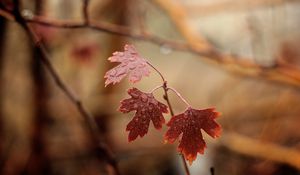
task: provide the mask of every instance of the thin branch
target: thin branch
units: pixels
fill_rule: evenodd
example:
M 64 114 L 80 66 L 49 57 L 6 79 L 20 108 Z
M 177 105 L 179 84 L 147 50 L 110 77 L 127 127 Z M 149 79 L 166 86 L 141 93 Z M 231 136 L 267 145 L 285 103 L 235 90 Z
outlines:
M 84 18 L 84 22 L 87 26 L 89 23 L 89 15 L 88 10 L 89 4 L 89 0 L 83 0 L 83 12 L 82 13 Z
M 161 78 L 163 83 L 166 82 L 165 78 L 164 77 L 160 71 L 149 62 L 147 60 L 147 64 L 151 67 L 158 73 Z
M 42 62 L 46 68 L 49 72 L 56 84 L 63 92 L 76 107 L 79 112 L 84 119 L 89 129 L 92 136 L 93 142 L 97 145 L 97 149 L 101 149 L 98 151 L 104 152 L 107 160 L 111 165 L 114 169 L 117 175 L 120 175 L 117 165 L 116 161 L 109 147 L 99 138 L 100 134 L 99 128 L 98 127 L 94 118 L 85 108 L 80 100 L 69 88 L 63 81 L 59 76 L 55 69 L 50 61 L 50 57 L 44 46 L 42 44 L 39 38 L 38 38 L 30 27 L 28 27 L 32 39 L 36 47 L 40 49 L 40 50 L 43 55 L 43 57 L 41 57 Z
M 253 10 L 255 10 L 263 8 L 267 8 L 270 6 L 282 6 L 290 3 L 299 2 L 299 0 L 238 0 L 240 1 L 232 0 L 228 0 L 226 1 L 221 1 L 216 3 L 206 4 L 186 4 L 184 5 L 188 12 L 190 16 L 196 15 L 198 19 L 200 17 L 213 15 L 225 13 L 238 13 L 245 12 Z
M 186 26 L 189 26 L 187 19 L 187 15 L 185 10 L 183 9 L 181 4 L 174 2 L 174 0 L 153 0 L 157 5 L 165 11 L 174 23 L 176 27 L 178 30 L 186 40 L 191 47 L 196 50 L 201 51 L 208 51 L 212 49 L 212 47 L 203 36 L 197 35 L 196 31 L 192 28 Z
M 13 14 L 12 16 L 11 12 L 5 9 L 0 9 L 0 16 L 1 16 L 7 19 L 12 21 L 15 20 Z
M 158 86 L 154 88 L 150 91 L 151 94 L 155 92 L 157 90 L 164 87 L 162 86 L 164 85 L 159 85 L 161 86 Z
M 19 4 L 20 6 L 19 0 L 14 0 L 15 7 L 12 14 L 14 17 L 17 23 L 21 25 L 25 30 L 29 36 L 32 41 L 34 45 L 38 50 L 42 56 L 40 58 L 43 64 L 55 82 L 56 84 L 76 107 L 83 118 L 90 132 L 92 140 L 96 146 L 95 150 L 99 152 L 104 153 L 104 157 L 107 161 L 113 168 L 115 171 L 115 175 L 119 175 L 120 173 L 117 166 L 117 163 L 109 147 L 99 138 L 100 132 L 98 127 L 94 118 L 85 108 L 82 103 L 79 99 L 70 89 L 63 81 L 59 76 L 57 72 L 50 61 L 50 56 L 42 43 L 40 39 L 35 33 L 27 24 L 26 20 L 22 16 L 19 10 Z
M 215 175 L 215 172 L 214 167 L 211 167 L 210 170 L 211 175 Z
M 189 45 L 182 43 L 169 40 L 161 38 L 157 36 L 147 33 L 134 33 L 130 31 L 130 29 L 125 27 L 108 23 L 91 21 L 88 26 L 79 22 L 69 21 L 51 20 L 36 16 L 31 19 L 27 19 L 27 22 L 38 24 L 46 26 L 56 27 L 63 28 L 85 28 L 85 27 L 104 32 L 117 35 L 128 37 L 139 40 L 150 42 L 161 46 L 166 45 L 174 50 L 189 52 L 197 55 L 202 56 L 203 60 L 220 66 L 224 69 L 229 71 L 247 76 L 262 78 L 294 86 L 300 88 L 300 72 L 299 68 L 290 66 L 286 64 L 277 63 L 277 65 L 268 68 L 264 67 L 252 62 L 250 58 L 243 58 L 228 54 L 223 54 L 216 50 L 213 50 L 209 52 L 205 52 L 193 49 Z
M 232 72 L 242 73 L 242 74 L 250 76 L 259 77 L 296 86 L 300 88 L 300 71 L 299 67 L 291 69 L 289 67 L 278 62 L 275 62 L 273 66 L 269 67 L 264 67 L 257 64 L 252 59 L 246 58 L 241 58 L 234 55 L 227 55 L 220 52 L 211 44 L 206 41 L 200 34 L 195 32 L 188 22 L 186 9 L 181 5 L 177 2 L 173 0 L 152 0 L 156 5 L 164 11 L 174 24 L 183 37 L 184 37 L 192 48 L 193 52 L 200 55 L 202 55 L 198 53 L 208 53 L 201 56 L 208 57 L 208 60 L 212 60 L 216 63 L 220 64 L 224 68 Z
M 168 87 L 167 90 L 170 90 L 174 92 L 188 107 L 192 106 L 185 100 L 187 99 L 183 98 L 181 94 L 175 89 L 171 87 Z
M 184 167 L 186 175 L 190 175 L 190 172 L 187 164 L 184 156 L 183 155 L 182 153 L 180 156 L 184 165 Z
M 161 46 L 166 45 L 174 50 L 183 51 L 195 54 L 196 55 L 201 56 L 202 60 L 207 61 L 208 63 L 217 65 L 228 71 L 246 76 L 261 78 L 289 85 L 300 88 L 300 69 L 297 67 L 277 62 L 274 66 L 270 67 L 264 67 L 257 64 L 253 62 L 251 58 L 244 58 L 233 55 L 228 54 L 224 54 L 215 49 L 212 49 L 208 51 L 203 51 L 193 48 L 187 44 L 165 39 L 148 33 L 133 33 L 129 28 L 104 22 L 94 21 L 90 20 L 90 22 L 88 25 L 84 23 L 80 22 L 73 21 L 59 20 L 48 19 L 43 17 L 38 16 L 34 16 L 30 19 L 26 18 L 26 22 L 41 25 L 52 27 L 63 28 L 90 28 L 95 30 L 117 35 L 123 36 L 138 40 L 150 42 Z M 4 17 L 8 19 L 14 19 L 14 17 L 10 15 L 9 16 L 7 12 L 0 8 L 0 12 L 6 12 Z
M 141 40 L 151 42 L 160 45 L 169 45 L 174 49 L 184 51 L 190 50 L 189 46 L 186 44 L 170 40 L 167 40 L 148 33 L 133 33 L 130 28 L 105 22 L 101 21 L 95 21 L 90 19 L 90 23 L 86 24 L 81 22 L 74 21 L 60 20 L 56 20 L 43 17 L 39 16 L 33 16 L 32 18 L 28 18 L 25 20 L 29 23 L 31 23 L 50 27 L 63 28 L 71 28 L 69 29 L 78 28 L 88 28 L 103 32 L 132 38 L 137 40 Z

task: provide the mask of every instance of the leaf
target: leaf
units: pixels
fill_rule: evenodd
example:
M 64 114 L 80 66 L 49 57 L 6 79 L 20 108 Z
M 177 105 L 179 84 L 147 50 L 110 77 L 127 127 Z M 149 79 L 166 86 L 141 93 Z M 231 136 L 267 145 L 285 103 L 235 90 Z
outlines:
M 139 55 L 137 51 L 133 45 L 125 45 L 124 48 L 124 52 L 114 52 L 112 56 L 108 58 L 109 61 L 114 62 L 118 62 L 122 63 L 120 64 L 106 72 L 104 78 L 106 78 L 105 85 L 105 87 L 110 84 L 114 84 L 119 83 L 128 73 L 129 75 L 129 80 L 134 83 L 140 81 L 143 76 L 149 76 L 150 72 L 150 70 L 146 60 Z
M 143 137 L 148 131 L 149 125 L 151 120 L 153 124 L 156 129 L 161 129 L 163 124 L 165 123 L 165 120 L 163 116 L 163 113 L 168 113 L 168 107 L 164 104 L 156 100 L 152 93 L 146 93 L 142 92 L 136 88 L 132 88 L 128 90 L 128 94 L 132 97 L 131 98 L 121 101 L 121 105 L 119 109 L 120 112 L 127 113 L 132 111 L 136 111 L 136 112 L 133 118 L 128 124 L 125 131 L 129 131 L 128 140 L 129 142 L 135 140 L 138 136 Z
M 214 111 L 214 108 L 199 110 L 188 107 L 185 112 L 174 116 L 171 119 L 167 124 L 169 128 L 166 133 L 164 138 L 166 142 L 173 143 L 182 133 L 182 137 L 179 140 L 180 143 L 178 147 L 178 151 L 184 155 L 185 159 L 189 161 L 190 165 L 196 159 L 197 153 L 203 154 L 206 144 L 201 133 L 201 129 L 214 138 L 219 136 L 221 132 L 221 128 L 219 124 L 216 123 L 214 119 L 215 119 L 221 114 Z

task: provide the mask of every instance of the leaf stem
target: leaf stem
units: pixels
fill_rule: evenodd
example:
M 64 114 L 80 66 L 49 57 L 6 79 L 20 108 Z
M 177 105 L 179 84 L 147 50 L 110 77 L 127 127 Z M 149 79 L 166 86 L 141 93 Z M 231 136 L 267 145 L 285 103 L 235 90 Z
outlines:
M 192 106 L 184 99 L 186 98 L 183 98 L 181 94 L 175 89 L 171 87 L 167 87 L 167 90 L 170 90 L 174 92 L 188 107 Z
M 170 111 L 170 113 L 172 117 L 174 116 L 174 112 L 169 99 L 168 92 L 167 81 L 164 81 L 163 87 L 164 91 L 164 96 L 163 96 L 165 100 L 166 101 Z M 184 154 L 180 154 L 181 159 L 183 163 L 185 172 L 186 175 L 190 175 L 190 172 L 187 164 L 183 155 Z M 176 90 L 175 92 L 177 92 Z
M 147 61 L 147 64 L 151 67 L 158 73 L 161 78 L 164 84 L 166 81 L 164 77 L 160 71 L 154 67 L 151 63 Z
M 167 103 L 168 107 L 169 107 L 170 113 L 172 117 L 174 116 L 174 112 L 170 102 L 168 94 L 168 90 L 172 90 L 187 106 L 191 106 L 190 105 L 181 95 L 178 91 L 173 88 L 169 87 L 168 87 L 166 79 L 164 77 L 160 71 L 154 67 L 151 63 L 147 61 L 147 64 L 151 67 L 158 73 L 162 80 L 163 81 L 163 85 L 155 87 L 151 92 L 151 93 L 158 89 L 162 87 L 164 91 L 164 95 L 163 97 Z M 190 175 L 190 172 L 187 164 L 183 155 L 184 154 L 180 154 L 181 159 L 183 163 L 185 172 L 186 175 Z
M 149 93 L 151 93 L 151 94 L 155 91 L 160 88 L 163 88 L 163 85 L 159 85 L 161 86 L 158 86 L 152 89 Z

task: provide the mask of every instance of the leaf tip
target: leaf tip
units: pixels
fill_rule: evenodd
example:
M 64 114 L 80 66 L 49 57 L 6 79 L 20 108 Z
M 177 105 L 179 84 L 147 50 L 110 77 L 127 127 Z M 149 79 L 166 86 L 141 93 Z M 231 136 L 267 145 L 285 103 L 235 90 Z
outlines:
M 221 137 L 220 136 L 222 132 L 222 129 L 220 125 L 219 127 L 215 129 L 214 134 L 215 132 L 215 136 L 213 138 Z

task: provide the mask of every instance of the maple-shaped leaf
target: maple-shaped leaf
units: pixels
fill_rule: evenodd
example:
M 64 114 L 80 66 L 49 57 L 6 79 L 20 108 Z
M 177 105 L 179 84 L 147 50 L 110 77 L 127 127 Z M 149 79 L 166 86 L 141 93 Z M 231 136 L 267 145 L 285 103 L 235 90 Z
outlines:
M 163 113 L 168 113 L 168 107 L 164 104 L 156 100 L 152 93 L 145 93 L 141 91 L 136 88 L 132 88 L 128 90 L 128 94 L 132 97 L 131 98 L 121 101 L 121 105 L 119 109 L 121 112 L 126 113 L 133 111 L 136 111 L 134 116 L 133 118 L 128 124 L 125 131 L 129 131 L 128 140 L 128 141 L 132 141 L 136 139 L 138 136 L 143 137 L 148 131 L 149 125 L 151 120 L 156 129 L 160 129 L 162 128 L 162 124 L 166 122 L 163 116 Z
M 124 52 L 114 52 L 112 56 L 108 58 L 109 61 L 114 62 L 120 62 L 120 64 L 106 72 L 104 78 L 106 78 L 105 85 L 106 86 L 110 84 L 115 84 L 119 82 L 128 74 L 129 74 L 129 80 L 134 83 L 140 81 L 143 76 L 149 76 L 150 72 L 150 70 L 146 60 L 139 55 L 137 51 L 133 45 L 125 45 L 124 48 Z
M 219 136 L 221 132 L 221 126 L 215 122 L 215 118 L 216 118 L 221 114 L 214 111 L 214 108 L 199 110 L 188 107 L 185 112 L 174 116 L 171 119 L 167 124 L 169 128 L 166 133 L 164 138 L 166 142 L 173 143 L 182 133 L 182 137 L 179 141 L 180 143 L 178 147 L 178 151 L 184 155 L 185 159 L 189 161 L 190 165 L 196 159 L 197 153 L 203 154 L 206 144 L 201 133 L 201 129 L 214 138 Z

